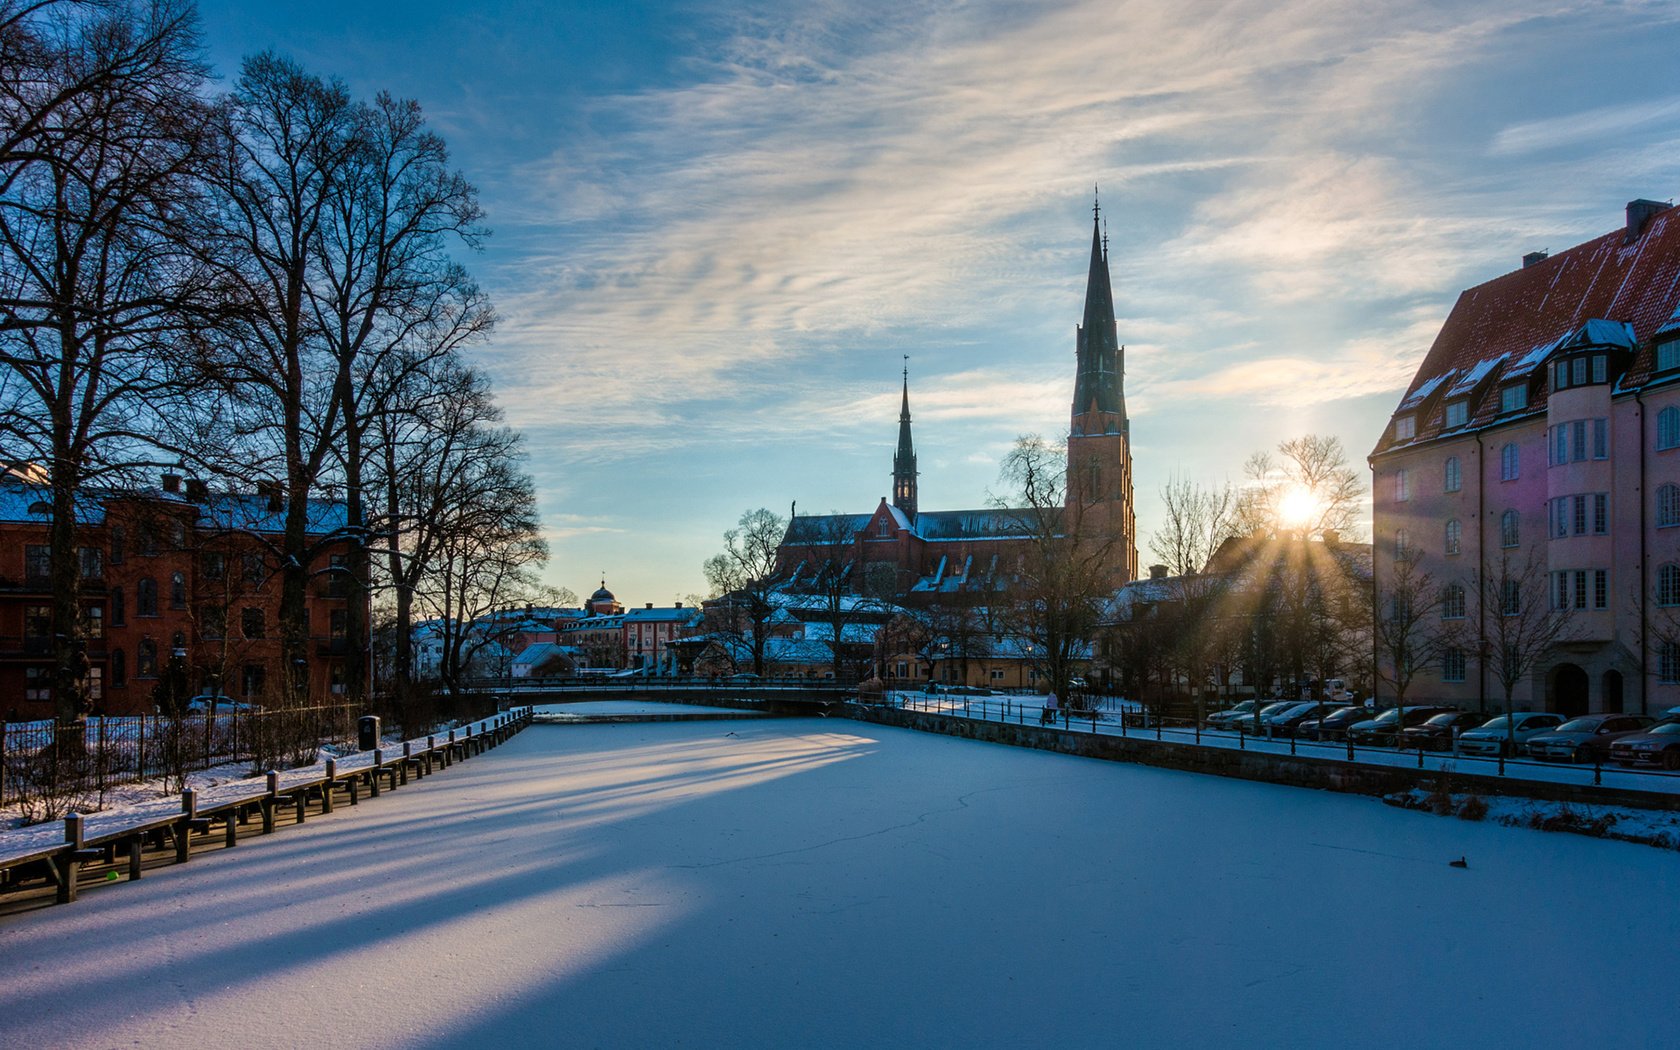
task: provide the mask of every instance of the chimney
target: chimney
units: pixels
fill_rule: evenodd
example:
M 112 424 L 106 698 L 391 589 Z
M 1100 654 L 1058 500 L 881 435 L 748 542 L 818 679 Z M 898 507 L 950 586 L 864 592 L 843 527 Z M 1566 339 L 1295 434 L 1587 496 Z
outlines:
M 1149 567 L 1150 580 L 1162 580 L 1168 578 L 1168 567 L 1162 564 L 1156 564 Z
M 1322 536 L 1324 544 L 1333 546 L 1339 544 L 1339 531 L 1331 529 L 1325 529 Z
M 203 480 L 193 478 L 185 480 L 185 496 L 187 500 L 194 502 L 204 502 L 208 496 L 207 484 Z
M 164 472 L 161 479 L 164 492 L 172 494 L 178 494 L 181 488 L 182 476 L 178 474 L 170 472 Z
M 645 608 L 648 610 L 652 610 L 654 606 L 652 602 L 645 603 Z
M 1537 264 L 1543 261 L 1549 257 L 1548 251 L 1537 251 L 1525 254 L 1522 259 L 1523 268 L 1528 268 Z
M 262 481 L 257 483 L 257 494 L 260 499 L 266 500 L 268 510 L 272 512 L 281 509 L 281 487 L 278 481 Z
M 1650 219 L 1671 206 L 1667 203 L 1645 199 L 1637 199 L 1626 203 L 1626 232 L 1623 243 L 1630 243 L 1637 239 Z

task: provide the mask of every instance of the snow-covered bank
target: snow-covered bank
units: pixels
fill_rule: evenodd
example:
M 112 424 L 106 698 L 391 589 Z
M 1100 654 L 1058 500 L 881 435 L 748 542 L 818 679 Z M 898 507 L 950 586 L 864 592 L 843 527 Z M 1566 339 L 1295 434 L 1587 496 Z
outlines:
M 120 891 L 87 894 L 78 905 L 0 920 L 0 939 L 13 963 L 0 987 L 6 1044 L 62 1046 L 678 1046 L 801 1047 L 1285 1045 L 1574 1046 L 1603 1041 L 1605 1016 L 1579 1004 L 1624 1003 L 1640 1023 L 1615 1029 L 1617 1046 L 1666 1046 L 1680 1012 L 1668 990 L 1680 976 L 1680 916 L 1659 899 L 1680 877 L 1680 853 L 1410 813 L 1367 799 L 993 746 L 871 725 L 817 719 L 534 728 L 448 777 L 430 778 L 363 808 L 245 844 L 214 862 L 162 870 Z M 1585 925 L 1569 920 L 1584 895 L 1608 889 L 1627 902 Z

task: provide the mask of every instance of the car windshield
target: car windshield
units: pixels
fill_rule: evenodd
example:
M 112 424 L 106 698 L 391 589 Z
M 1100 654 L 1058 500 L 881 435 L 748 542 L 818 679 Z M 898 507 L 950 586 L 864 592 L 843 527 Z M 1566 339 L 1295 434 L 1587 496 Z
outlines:
M 1377 716 L 1375 720 L 1376 724 L 1381 725 L 1391 725 L 1395 723 L 1399 720 L 1399 709 L 1392 709 Z
M 1435 726 L 1450 727 L 1459 716 L 1456 712 L 1450 712 L 1436 715 L 1428 719 L 1424 724 L 1428 726 Z
M 1680 722 L 1664 722 L 1650 728 L 1645 731 L 1650 734 L 1673 735 L 1680 735 Z
M 1510 722 L 1507 716 L 1499 716 L 1487 722 L 1479 728 L 1487 730 L 1505 730 Z
M 1602 720 L 1597 718 L 1578 718 L 1561 724 L 1555 731 L 1561 733 L 1574 733 L 1595 732 Z
M 1261 714 L 1266 715 L 1273 714 L 1284 710 L 1289 707 L 1293 706 L 1294 702 L 1286 701 L 1272 702 L 1262 709 Z

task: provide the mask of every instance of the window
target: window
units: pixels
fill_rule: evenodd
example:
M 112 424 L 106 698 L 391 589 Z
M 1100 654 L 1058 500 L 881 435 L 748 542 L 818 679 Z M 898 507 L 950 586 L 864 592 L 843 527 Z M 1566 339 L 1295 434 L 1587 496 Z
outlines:
M 23 611 L 23 636 L 25 652 L 43 653 L 49 650 L 52 634 L 52 614 L 50 605 L 26 605 Z
M 1587 360 L 1583 357 L 1577 357 L 1571 363 L 1571 385 L 1584 385 L 1587 381 Z
M 342 694 L 346 692 L 346 687 L 343 663 L 335 661 L 329 664 L 329 691 L 334 694 Z
M 1599 354 L 1591 358 L 1592 382 L 1596 384 L 1601 384 L 1607 382 L 1607 355 Z
M 52 700 L 51 689 L 51 670 L 45 667 L 31 666 L 25 668 L 25 679 L 24 700 L 29 701 L 48 701 Z
M 95 666 L 89 668 L 86 683 L 86 695 L 89 700 L 100 703 L 104 698 L 104 687 L 103 668 Z
M 1450 428 L 1462 427 L 1468 420 L 1468 404 L 1466 400 L 1458 400 L 1447 404 L 1445 411 L 1445 427 Z
M 1409 479 L 1407 470 L 1401 468 L 1394 473 L 1394 497 L 1396 502 L 1405 502 L 1409 500 Z
M 247 607 L 242 609 L 241 618 L 241 629 L 243 636 L 247 639 L 259 639 L 265 637 L 265 624 L 263 608 L 258 607 Z
M 1506 443 L 1501 450 L 1501 481 L 1517 480 L 1520 474 L 1520 453 L 1519 446 L 1514 443 Z
M 1568 536 L 1567 501 L 1565 497 L 1551 500 L 1552 518 L 1551 534 L 1554 539 Z
M 1461 683 L 1465 681 L 1466 673 L 1466 657 L 1463 649 L 1456 647 L 1449 647 L 1444 651 L 1442 659 L 1442 677 L 1445 682 Z
M 25 556 L 24 573 L 26 584 L 32 586 L 40 586 L 48 583 L 50 576 L 50 546 L 42 544 L 27 544 L 24 549 Z
M 113 527 L 110 532 L 110 560 L 112 564 L 121 564 L 124 560 L 126 537 L 126 531 L 123 526 L 119 525 Z
M 1564 361 L 1556 361 L 1553 366 L 1553 374 L 1552 381 L 1554 390 L 1561 390 L 1568 387 L 1568 363 Z
M 136 678 L 155 678 L 157 674 L 157 643 L 150 638 L 140 640 L 137 647 L 136 668 Z
M 158 603 L 157 584 L 154 578 L 146 577 L 136 582 L 136 611 L 138 617 L 154 617 L 158 615 Z
M 1608 530 L 1607 493 L 1598 493 L 1593 495 L 1593 534 L 1598 535 L 1606 535 Z
M 1552 436 L 1550 444 L 1551 462 L 1553 466 L 1562 465 L 1568 461 L 1567 425 L 1560 424 L 1550 428 Z
M 177 571 L 172 574 L 170 585 L 170 608 L 175 609 L 182 609 L 186 607 L 187 597 L 186 579 L 184 573 Z
M 1663 644 L 1659 650 L 1659 681 L 1666 684 L 1680 682 L 1680 642 L 1670 641 Z
M 990 670 L 990 680 L 995 683 L 1004 681 L 1004 670 L 995 668 Z
M 1517 615 L 1521 610 L 1521 592 L 1520 581 L 1513 579 L 1506 579 L 1502 582 L 1501 593 L 1501 615 L 1510 616 Z
M 220 640 L 225 636 L 226 616 L 226 610 L 220 605 L 206 605 L 199 608 L 198 619 L 200 634 L 202 638 L 210 640 Z
M 1394 547 L 1395 557 L 1398 558 L 1405 556 L 1409 547 L 1409 535 L 1407 529 L 1396 529 L 1395 536 Z
M 95 605 L 87 607 L 84 611 L 84 626 L 85 634 L 88 639 L 103 639 L 105 635 L 105 609 L 101 606 Z
M 1585 608 L 1587 603 L 1587 574 L 1582 571 L 1575 571 L 1573 575 L 1574 581 L 1574 600 L 1575 608 L 1580 609 Z
M 334 609 L 329 612 L 329 636 L 332 641 L 344 641 L 347 637 L 347 611 L 342 609 Z
M 111 622 L 113 626 L 123 626 L 126 621 L 126 610 L 124 590 L 120 586 L 112 588 L 110 592 Z
M 246 664 L 242 670 L 241 680 L 242 696 L 252 698 L 261 696 L 264 690 L 266 673 L 264 666 L 253 664 Z
M 1657 437 L 1657 450 L 1665 450 L 1680 447 L 1680 407 L 1670 406 L 1658 412 Z M 1680 342 L 1674 345 L 1680 346 Z
M 1526 408 L 1528 404 L 1528 391 L 1526 383 L 1508 385 L 1501 389 L 1501 399 L 1500 404 L 1502 414 L 1521 410 Z
M 1466 617 L 1466 591 L 1463 585 L 1455 582 L 1447 585 L 1442 591 L 1441 606 L 1441 619 L 1458 619 Z
M 1680 526 L 1680 486 L 1671 483 L 1660 486 L 1656 495 L 1656 525 L 1660 528 Z
M 97 581 L 104 579 L 104 553 L 99 547 L 78 547 L 78 570 L 81 579 Z
M 1444 550 L 1447 555 L 1456 555 L 1460 553 L 1461 537 L 1461 522 L 1457 519 L 1451 519 L 1446 523 L 1444 531 Z
M 1415 435 L 1415 418 L 1410 415 L 1395 418 L 1394 424 L 1394 439 L 1398 441 L 1411 440 Z
M 156 529 L 151 522 L 147 521 L 137 525 L 136 545 L 139 555 L 150 557 L 155 556 L 158 552 L 158 545 Z
M 1608 418 L 1603 418 L 1592 419 L 1593 435 L 1593 449 L 1592 458 L 1596 460 L 1605 460 L 1609 457 L 1608 434 Z
M 186 538 L 185 525 L 181 520 L 172 518 L 168 524 L 171 547 L 175 550 L 182 550 L 186 545 Z
M 1586 459 L 1587 425 L 1587 420 L 1577 420 L 1570 423 L 1571 455 L 1571 461 L 1580 461 Z
M 206 552 L 202 558 L 202 573 L 206 580 L 221 580 L 226 574 L 226 554 L 219 552 Z
M 345 597 L 348 592 L 348 561 L 347 556 L 340 554 L 330 555 L 326 592 L 326 597 L 340 598 Z
M 1552 573 L 1553 581 L 1553 608 L 1558 609 L 1568 609 L 1571 603 L 1569 587 L 1569 573 L 1562 571 Z
M 1680 606 L 1680 565 L 1668 563 L 1658 567 L 1657 578 L 1656 599 L 1658 605 L 1667 607 Z
M 1606 569 L 1593 570 L 1593 608 L 1597 610 L 1603 610 L 1608 608 L 1608 573 Z
M 1461 491 L 1462 481 L 1460 461 L 1457 457 L 1449 457 L 1446 461 L 1444 469 L 1444 490 L 1449 493 Z
M 1587 530 L 1587 497 L 1583 495 L 1575 495 L 1571 500 L 1573 515 L 1574 534 L 1579 535 L 1584 534 Z
M 121 648 L 111 651 L 109 659 L 111 684 L 115 687 L 126 686 L 127 676 L 125 652 Z
M 259 584 L 263 582 L 266 576 L 266 570 L 263 556 L 260 551 L 247 551 L 242 554 L 241 559 L 243 580 L 248 583 Z
M 1680 340 L 1671 340 L 1658 346 L 1656 352 L 1656 370 L 1665 371 L 1680 368 Z

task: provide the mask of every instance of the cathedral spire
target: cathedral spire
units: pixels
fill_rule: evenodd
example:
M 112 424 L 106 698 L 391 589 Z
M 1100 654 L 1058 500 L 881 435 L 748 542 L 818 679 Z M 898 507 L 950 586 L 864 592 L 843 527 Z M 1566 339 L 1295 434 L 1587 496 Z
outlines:
M 898 443 L 893 462 L 893 504 L 914 524 L 917 512 L 917 479 L 916 458 L 912 439 L 911 418 L 908 402 L 908 371 L 906 354 L 903 375 L 903 388 Z
M 1107 237 L 1099 202 L 1093 206 L 1093 231 L 1083 321 L 1077 332 L 1077 375 L 1072 409 L 1074 432 L 1079 433 L 1119 432 L 1125 428 L 1125 414 L 1123 388 L 1123 352 L 1119 345 L 1107 254 Z

